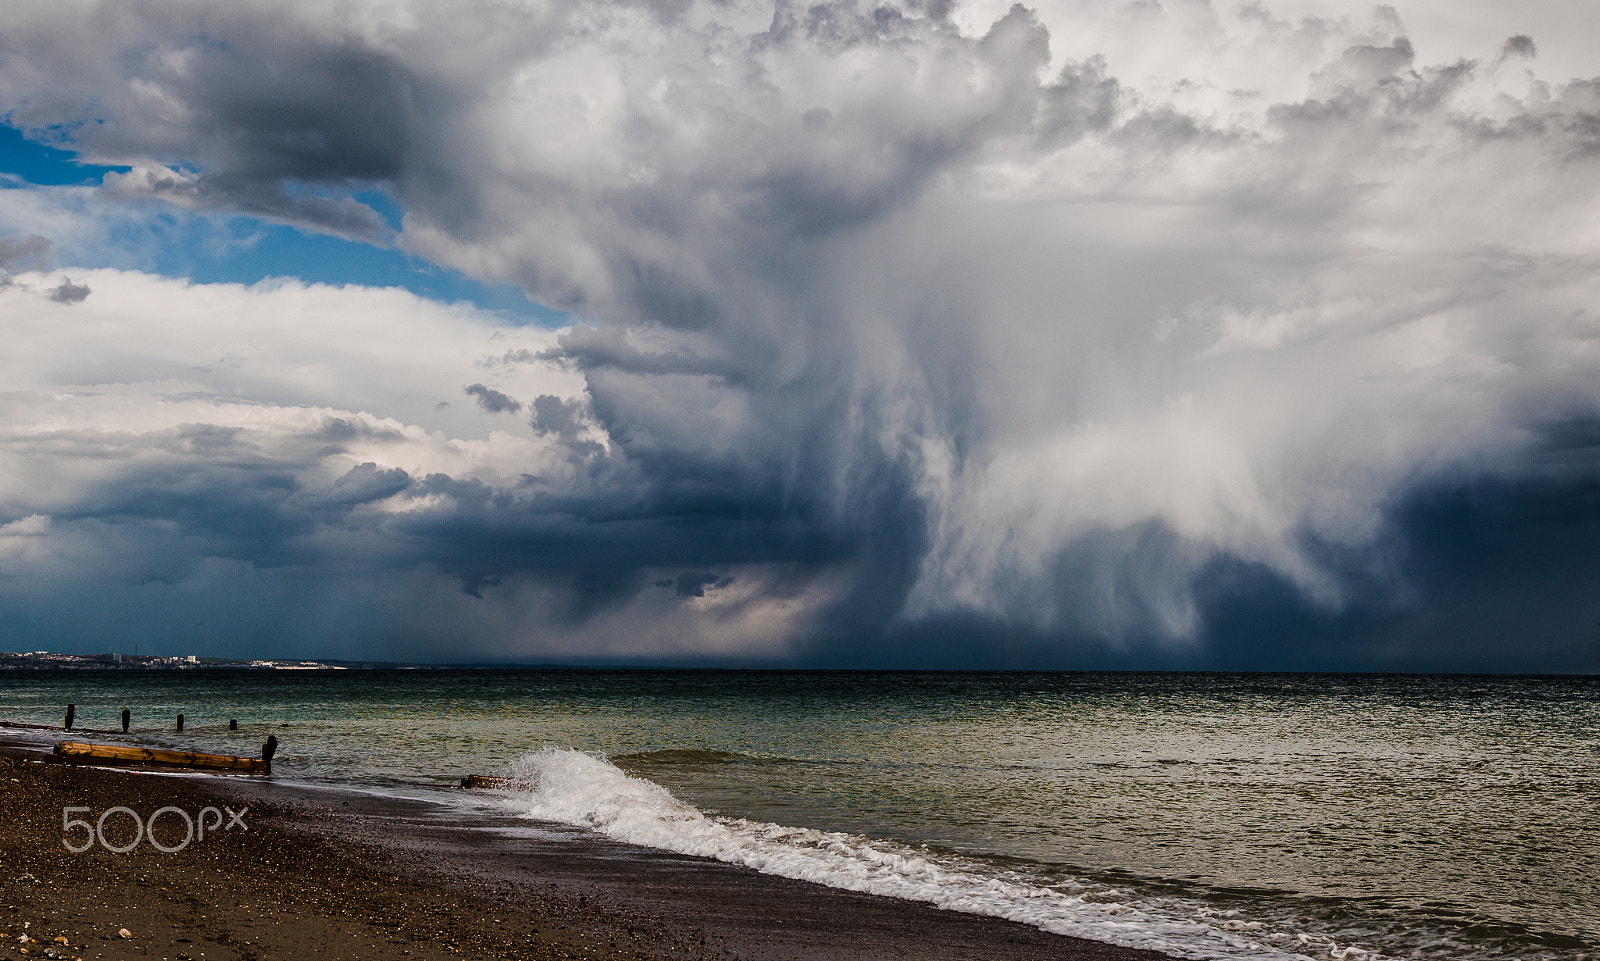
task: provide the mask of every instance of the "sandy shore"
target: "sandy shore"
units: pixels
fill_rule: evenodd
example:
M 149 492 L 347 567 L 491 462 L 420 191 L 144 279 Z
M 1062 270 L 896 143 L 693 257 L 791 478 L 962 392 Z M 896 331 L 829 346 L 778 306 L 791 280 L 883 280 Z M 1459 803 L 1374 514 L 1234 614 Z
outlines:
M 485 810 L 463 819 L 459 810 L 432 803 L 244 778 L 173 777 L 69 767 L 0 754 L 0 956 L 227 961 L 231 959 L 573 959 L 708 958 L 745 961 L 919 959 L 1073 959 L 1077 961 L 1167 961 L 1166 956 L 1044 933 L 1027 926 L 759 874 L 748 869 L 623 845 L 575 829 L 535 825 Z M 194 815 L 206 806 L 241 810 L 248 829 L 218 830 L 171 854 L 143 842 L 122 855 L 97 846 L 75 855 L 62 842 L 82 843 L 84 831 L 63 834 L 63 807 L 89 807 L 71 816 L 95 820 L 110 807 L 127 806 L 143 817 L 169 805 Z M 114 847 L 132 840 L 133 822 L 119 813 L 108 820 L 106 834 Z M 170 814 L 163 817 L 157 840 L 172 848 L 185 837 L 183 820 Z

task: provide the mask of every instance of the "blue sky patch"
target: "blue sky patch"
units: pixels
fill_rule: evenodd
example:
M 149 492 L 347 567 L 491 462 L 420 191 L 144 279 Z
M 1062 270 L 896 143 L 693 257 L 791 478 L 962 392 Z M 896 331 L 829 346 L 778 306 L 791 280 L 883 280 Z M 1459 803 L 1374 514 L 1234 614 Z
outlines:
M 484 282 L 454 270 L 432 264 L 392 247 L 384 247 L 242 215 L 198 214 L 168 204 L 152 203 L 148 227 L 165 242 L 153 251 L 143 242 L 147 237 L 110 237 L 114 248 L 120 239 L 137 250 L 140 267 L 166 276 L 183 277 L 198 283 L 254 283 L 271 277 L 293 277 L 309 283 L 403 288 L 423 297 L 442 302 L 465 302 L 500 314 L 513 321 L 554 327 L 571 323 L 570 315 L 530 300 L 517 284 Z M 71 151 L 39 143 L 9 124 L 0 126 L 0 173 L 13 189 L 67 186 L 98 186 L 106 173 L 130 168 L 80 163 Z M 391 229 L 400 231 L 404 211 L 386 192 L 370 188 L 352 196 L 380 214 Z M 103 257 L 57 249 L 57 262 L 64 267 L 126 266 L 127 258 L 117 249 L 105 251 Z
M 100 183 L 104 174 L 111 171 L 127 171 L 128 167 L 94 165 L 77 162 L 72 152 L 48 146 L 29 139 L 23 132 L 8 124 L 0 125 L 0 173 L 10 174 L 30 184 L 45 186 L 93 185 Z

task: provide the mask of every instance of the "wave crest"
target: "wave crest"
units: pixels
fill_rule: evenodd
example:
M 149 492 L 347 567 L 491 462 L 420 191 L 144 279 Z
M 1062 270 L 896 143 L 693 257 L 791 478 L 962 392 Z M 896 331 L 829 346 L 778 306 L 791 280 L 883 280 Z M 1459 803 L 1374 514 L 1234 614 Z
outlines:
M 941 908 L 1014 920 L 1050 932 L 1198 959 L 1305 959 L 1308 952 L 1331 958 L 1353 950 L 1333 944 L 1311 944 L 1300 932 L 1251 931 L 1248 938 L 1219 924 L 1196 920 L 1195 906 L 1135 900 L 1121 889 L 1080 879 L 1051 884 L 954 858 L 933 856 L 909 846 L 842 833 L 707 815 L 650 780 L 628 774 L 602 756 L 551 746 L 518 759 L 510 773 L 524 789 L 505 793 L 505 804 L 520 816 L 589 828 L 623 842 L 747 866 L 763 872 L 849 890 L 932 903 Z

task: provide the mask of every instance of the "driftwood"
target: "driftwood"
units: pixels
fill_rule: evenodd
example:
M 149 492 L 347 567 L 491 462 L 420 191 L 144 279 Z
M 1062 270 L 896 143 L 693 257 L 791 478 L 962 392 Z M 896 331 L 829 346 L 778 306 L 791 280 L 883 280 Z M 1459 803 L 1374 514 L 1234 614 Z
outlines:
M 171 767 L 256 773 L 271 773 L 270 760 L 152 749 L 118 745 L 101 745 L 73 742 L 63 742 L 55 745 L 54 754 L 63 761 L 68 763 Z

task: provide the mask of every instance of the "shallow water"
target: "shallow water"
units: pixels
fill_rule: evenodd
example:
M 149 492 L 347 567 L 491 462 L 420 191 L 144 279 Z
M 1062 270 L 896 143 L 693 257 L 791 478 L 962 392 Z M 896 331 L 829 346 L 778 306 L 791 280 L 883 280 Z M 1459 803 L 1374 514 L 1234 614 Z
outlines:
M 1014 918 L 1048 929 L 1196 957 L 1587 958 L 1600 953 L 1600 679 L 1311 675 L 529 671 L 193 672 L 0 673 L 0 719 L 58 723 L 65 702 L 76 702 L 80 726 L 113 727 L 124 705 L 147 740 L 178 743 L 169 719 L 181 710 L 189 719 L 180 743 L 253 754 L 268 732 L 280 737 L 279 772 L 314 779 L 448 783 L 466 773 L 519 773 L 526 785 L 499 802 L 532 817 L 585 825 L 628 841 L 720 858 L 783 874 Z

